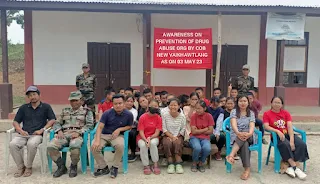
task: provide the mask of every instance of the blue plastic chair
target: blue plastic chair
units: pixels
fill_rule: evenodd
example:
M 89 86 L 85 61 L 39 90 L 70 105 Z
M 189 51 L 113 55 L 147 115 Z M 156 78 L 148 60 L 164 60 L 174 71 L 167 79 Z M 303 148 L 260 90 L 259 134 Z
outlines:
M 128 130 L 124 132 L 124 150 L 122 158 L 123 169 L 123 173 L 126 174 L 128 173 L 128 144 L 129 134 L 130 130 Z M 92 145 L 94 137 L 95 137 L 96 132 L 98 125 L 99 127 L 100 122 L 98 123 L 97 123 L 95 127 L 90 133 L 90 146 Z M 91 174 L 95 173 L 94 172 L 94 157 L 92 153 L 92 151 L 90 151 L 90 162 Z M 104 152 L 111 152 L 115 151 L 114 147 L 110 146 L 107 146 L 102 149 L 102 153 L 104 154 Z
M 85 132 L 83 135 L 83 143 L 81 148 L 80 149 L 80 155 L 81 165 L 82 173 L 85 174 L 86 174 L 87 170 L 87 163 L 88 159 L 87 158 L 88 152 L 87 148 L 88 138 L 88 132 Z M 64 161 L 65 164 L 66 162 L 67 153 L 68 153 L 70 149 L 69 147 L 64 147 L 60 150 L 62 153 L 62 158 Z M 50 173 L 52 174 L 52 160 L 50 156 L 48 156 L 48 165 Z M 54 137 L 55 133 L 52 129 L 50 132 L 50 142 Z
M 250 146 L 249 149 L 251 151 L 257 151 L 258 153 L 258 173 L 261 173 L 262 169 L 262 134 L 260 130 L 254 129 L 255 134 L 259 135 L 258 136 L 258 143 Z M 223 121 L 223 131 L 225 132 L 226 136 L 226 155 L 228 155 L 231 153 L 232 147 L 230 140 L 231 142 L 230 131 L 226 128 L 231 128 L 230 122 L 230 118 L 229 117 Z M 226 171 L 227 173 L 231 173 L 232 167 L 232 165 L 225 160 L 226 167 Z
M 280 171 L 280 166 L 282 157 L 281 156 L 277 146 L 278 142 L 277 134 L 276 133 L 272 131 L 267 131 L 266 129 L 266 131 L 271 133 L 273 142 L 271 140 L 269 145 L 268 152 L 268 153 L 266 161 L 266 165 L 268 165 L 270 156 L 271 148 L 274 147 L 274 171 L 275 173 L 279 173 Z M 302 138 L 302 139 L 306 144 L 306 132 L 302 130 L 298 129 L 294 127 L 293 128 L 294 132 L 296 132 L 300 134 Z M 306 169 L 306 162 L 304 162 L 303 165 L 303 170 L 305 173 Z

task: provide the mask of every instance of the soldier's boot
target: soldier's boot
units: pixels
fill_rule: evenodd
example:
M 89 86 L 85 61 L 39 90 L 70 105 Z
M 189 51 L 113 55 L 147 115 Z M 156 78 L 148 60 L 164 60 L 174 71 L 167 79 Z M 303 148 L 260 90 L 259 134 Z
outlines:
M 57 164 L 58 168 L 53 175 L 54 179 L 55 178 L 62 176 L 62 175 L 67 173 L 67 169 L 64 162 L 60 156 L 55 163 Z
M 69 177 L 72 178 L 77 176 L 77 165 L 75 165 L 71 164 L 70 167 L 69 173 Z

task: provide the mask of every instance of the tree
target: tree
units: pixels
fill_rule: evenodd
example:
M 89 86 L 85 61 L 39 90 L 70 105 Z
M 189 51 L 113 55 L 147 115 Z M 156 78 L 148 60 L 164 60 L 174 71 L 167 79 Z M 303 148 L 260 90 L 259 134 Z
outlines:
M 24 28 L 24 16 L 22 11 L 18 10 L 7 10 L 7 23 L 9 27 L 15 19 L 16 22 L 18 22 L 16 23 L 22 27 L 20 28 Z M 1 20 L 1 16 L 0 18 Z

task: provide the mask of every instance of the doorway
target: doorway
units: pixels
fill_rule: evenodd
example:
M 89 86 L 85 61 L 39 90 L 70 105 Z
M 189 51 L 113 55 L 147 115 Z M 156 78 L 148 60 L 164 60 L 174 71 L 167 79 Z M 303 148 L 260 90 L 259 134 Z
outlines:
M 90 65 L 90 69 L 92 73 L 96 75 L 97 79 L 97 86 L 95 91 L 96 103 L 100 102 L 101 100 L 105 98 L 104 91 L 105 88 L 110 86 L 117 91 L 121 88 L 125 88 L 130 86 L 130 75 L 131 77 L 130 70 L 131 66 L 130 51 L 130 43 L 106 43 L 88 42 L 87 46 L 88 62 Z
M 234 82 L 234 81 L 238 76 L 242 75 L 242 66 L 246 64 L 247 64 L 248 50 L 248 46 L 246 45 L 223 45 L 222 48 L 220 64 L 220 75 L 219 88 L 221 88 L 223 94 L 227 96 L 227 92 L 229 84 Z M 213 70 L 213 75 L 215 75 L 216 67 L 217 49 L 217 45 L 214 45 L 213 48 L 214 61 L 212 62 L 214 63 Z M 209 83 L 210 85 L 211 75 L 210 70 L 207 70 L 206 75 L 207 84 Z M 210 88 L 207 90 L 207 94 L 211 94 L 211 90 Z M 214 79 L 211 87 L 214 88 Z

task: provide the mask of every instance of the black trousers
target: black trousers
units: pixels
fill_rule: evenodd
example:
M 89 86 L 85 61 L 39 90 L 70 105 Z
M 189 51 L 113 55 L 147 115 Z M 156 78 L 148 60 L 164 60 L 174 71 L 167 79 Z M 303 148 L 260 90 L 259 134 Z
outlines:
M 264 136 L 264 129 L 262 120 L 259 119 L 257 118 L 256 117 L 255 126 L 258 126 L 260 131 L 262 132 L 262 136 Z
M 129 133 L 129 138 L 128 142 L 129 146 L 130 149 L 132 154 L 135 154 L 137 145 L 136 141 L 136 137 L 138 134 L 137 128 L 132 128 Z
M 278 136 L 278 148 L 283 161 L 287 161 L 286 162 L 290 159 L 292 159 L 296 162 L 303 162 L 309 159 L 308 150 L 307 151 L 307 146 L 303 141 L 301 138 L 296 135 L 294 135 L 295 152 L 291 150 L 290 142 L 290 138 L 288 134 L 286 134 L 285 137 L 286 139 L 283 141 L 280 140 Z
M 218 151 L 221 151 L 224 146 L 226 142 L 226 140 L 225 135 L 221 133 L 219 137 L 219 139 L 217 142 L 215 135 L 213 134 L 210 136 L 210 140 L 211 144 L 216 144 L 218 148 Z

